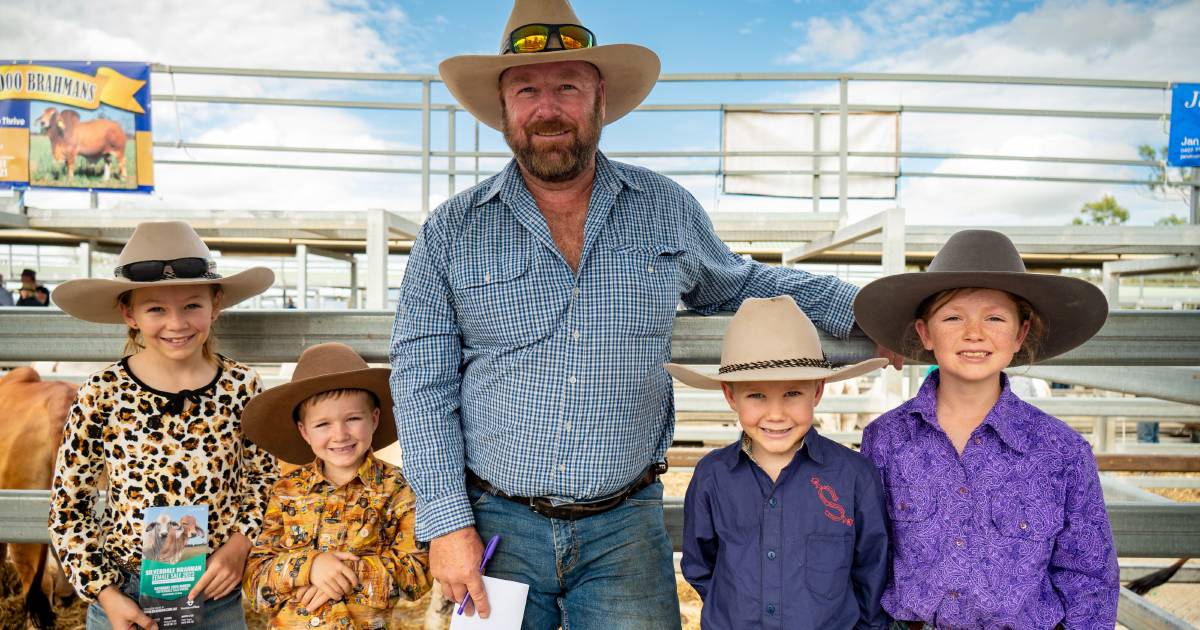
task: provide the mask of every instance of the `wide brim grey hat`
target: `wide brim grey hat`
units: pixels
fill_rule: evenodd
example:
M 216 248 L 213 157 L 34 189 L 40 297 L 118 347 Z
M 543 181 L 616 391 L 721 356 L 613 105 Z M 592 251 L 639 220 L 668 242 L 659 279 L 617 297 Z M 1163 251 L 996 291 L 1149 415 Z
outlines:
M 917 310 L 926 299 L 945 290 L 964 288 L 984 288 L 1004 291 L 1027 300 L 1045 323 L 1045 331 L 1035 360 L 1047 359 L 1067 352 L 1089 340 L 1105 323 L 1108 312 L 1107 300 L 1099 288 L 1083 280 L 1062 276 L 1027 272 L 1019 252 L 1008 237 L 998 231 L 973 229 L 956 232 L 949 238 L 924 272 L 896 274 L 875 280 L 861 290 L 853 304 L 856 321 L 866 334 L 877 343 L 912 360 L 935 363 L 933 353 L 921 347 L 911 347 L 912 325 L 918 315 Z M 1011 365 L 1022 365 L 1025 361 L 1019 353 Z
M 70 315 L 82 320 L 99 323 L 125 323 L 116 301 L 122 293 L 138 288 L 214 284 L 219 285 L 222 291 L 220 308 L 227 308 L 266 291 L 274 283 L 274 273 L 269 268 L 258 266 L 227 276 L 220 276 L 213 267 L 204 276 L 195 278 L 173 278 L 142 282 L 133 281 L 123 277 L 105 278 L 86 278 L 70 280 L 57 287 L 52 294 L 52 301 Z M 212 261 L 211 251 L 191 226 L 179 221 L 140 223 L 120 253 L 117 263 L 117 270 L 134 262 L 174 260 L 184 258 L 199 258 Z
M 554 49 L 533 53 L 507 53 L 508 36 L 517 28 L 530 24 L 570 24 L 584 26 L 567 0 L 516 0 L 501 37 L 501 53 L 493 55 L 461 55 L 444 60 L 439 66 L 439 74 L 448 89 L 458 102 L 482 123 L 497 130 L 501 130 L 503 117 L 499 91 L 500 76 L 507 69 L 520 66 L 569 61 L 582 61 L 590 63 L 598 69 L 605 83 L 605 126 L 635 109 L 644 100 L 656 83 L 660 72 L 659 56 L 647 48 L 632 44 L 610 44 L 578 49 Z
M 390 368 L 372 368 L 350 347 L 340 343 L 330 342 L 309 347 L 300 356 L 290 382 L 267 390 L 252 398 L 243 409 L 241 420 L 243 433 L 247 438 L 280 459 L 293 464 L 306 464 L 314 461 L 315 455 L 295 426 L 296 409 L 306 399 L 324 392 L 345 389 L 356 389 L 370 391 L 378 398 L 380 413 L 379 423 L 373 436 L 372 449 L 377 451 L 396 442 L 397 438 L 389 380 Z
M 825 357 L 816 328 L 791 297 L 786 295 L 770 298 L 753 298 L 745 300 L 730 322 L 724 334 L 720 367 L 717 374 L 710 375 L 676 363 L 665 364 L 667 372 L 685 384 L 702 389 L 720 389 L 723 382 L 824 380 L 830 382 L 853 378 L 886 366 L 887 362 L 884 358 L 871 359 L 847 366 L 834 366 Z

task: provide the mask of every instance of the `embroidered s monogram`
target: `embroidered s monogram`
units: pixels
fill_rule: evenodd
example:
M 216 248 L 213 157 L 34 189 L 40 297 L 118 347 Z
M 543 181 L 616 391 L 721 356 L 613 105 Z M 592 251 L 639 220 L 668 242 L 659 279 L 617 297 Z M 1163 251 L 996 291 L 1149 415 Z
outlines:
M 823 504 L 828 508 L 823 512 L 827 517 L 836 522 L 852 527 L 854 523 L 853 519 L 846 516 L 845 509 L 837 502 L 839 499 L 837 492 L 832 486 L 823 484 L 818 476 L 813 476 L 810 480 L 813 486 L 817 489 L 818 497 Z

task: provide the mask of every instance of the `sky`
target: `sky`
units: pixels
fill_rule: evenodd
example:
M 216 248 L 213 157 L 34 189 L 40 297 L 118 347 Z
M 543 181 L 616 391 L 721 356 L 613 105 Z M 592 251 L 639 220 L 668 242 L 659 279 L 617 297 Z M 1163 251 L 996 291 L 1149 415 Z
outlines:
M 1199 0 L 1134 2 L 1106 1 L 860 0 L 841 2 L 798 0 L 575 0 L 575 11 L 602 43 L 633 42 L 658 52 L 664 73 L 842 71 L 1127 79 L 1200 83 Z M 226 1 L 56 0 L 51 11 L 43 0 L 0 0 L 0 58 L 148 61 L 174 65 L 432 74 L 449 55 L 495 53 L 511 4 L 502 0 L 250 0 Z M 419 209 L 419 178 L 408 175 L 159 164 L 153 195 L 103 194 L 102 207 L 358 210 L 379 206 L 408 213 Z M 1130 223 L 1148 225 L 1170 214 L 1187 215 L 1181 196 L 1159 195 L 1140 186 L 903 177 L 896 200 L 851 201 L 851 220 L 899 203 L 911 224 L 996 225 L 1063 225 L 1078 215 L 1081 204 L 1111 194 L 1132 212 Z M 315 108 L 180 104 L 158 98 L 153 110 L 153 129 L 158 141 L 401 150 L 420 148 L 420 121 L 416 113 Z M 1166 145 L 1164 122 L 906 113 L 901 119 L 900 147 L 908 151 L 1136 159 L 1138 144 Z M 889 82 L 855 83 L 850 90 L 851 103 L 1076 109 L 1162 113 L 1170 104 L 1165 91 Z M 416 85 L 303 80 L 271 80 L 155 74 L 154 95 L 222 94 L 414 103 L 421 95 Z M 601 147 L 606 151 L 720 149 L 719 115 L 637 112 L 606 128 Z M 648 103 L 837 102 L 837 85 L 830 82 L 659 83 Z M 903 161 L 904 171 L 1144 179 L 1148 170 L 1132 167 L 942 159 Z M 179 161 L 223 160 L 413 168 L 420 164 L 413 158 L 160 148 L 156 159 Z M 714 177 L 683 176 L 678 178 L 712 212 L 805 212 L 812 208 L 810 200 L 724 195 Z M 86 207 L 87 194 L 30 191 L 27 202 L 42 207 Z M 638 162 L 660 170 L 713 168 L 716 160 L 673 157 Z M 455 129 L 459 149 L 472 148 L 474 129 L 468 116 L 459 115 Z M 447 116 L 435 113 L 431 132 L 435 151 L 447 148 Z M 506 151 L 499 134 L 484 128 L 479 144 L 483 150 Z M 448 197 L 447 179 L 439 176 L 430 188 L 433 205 Z M 451 102 L 449 92 L 435 83 L 433 102 Z M 474 182 L 473 176 L 459 176 L 458 191 Z M 485 171 L 503 164 L 495 159 L 481 162 Z M 468 170 L 474 162 L 464 159 L 456 167 Z

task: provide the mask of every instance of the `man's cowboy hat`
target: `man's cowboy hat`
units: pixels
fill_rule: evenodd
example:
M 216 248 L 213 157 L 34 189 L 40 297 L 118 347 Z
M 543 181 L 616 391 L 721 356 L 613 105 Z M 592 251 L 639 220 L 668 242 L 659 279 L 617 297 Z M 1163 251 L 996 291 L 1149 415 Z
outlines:
M 280 459 L 293 464 L 306 464 L 314 461 L 315 455 L 295 426 L 297 406 L 307 398 L 325 392 L 342 389 L 366 390 L 374 394 L 379 402 L 380 418 L 372 440 L 372 449 L 379 450 L 397 440 L 389 382 L 390 369 L 386 368 L 372 368 L 350 347 L 340 343 L 324 343 L 307 348 L 300 356 L 290 383 L 274 387 L 252 398 L 243 409 L 241 419 L 243 432 L 246 437 Z
M 985 288 L 1005 291 L 1026 299 L 1045 323 L 1045 333 L 1036 358 L 1045 359 L 1064 353 L 1083 343 L 1097 332 L 1106 321 L 1108 305 L 1102 291 L 1084 280 L 1061 276 L 1026 272 L 1021 256 L 1007 235 L 991 230 L 962 230 L 951 236 L 924 272 L 898 274 L 877 279 L 863 288 L 854 302 L 855 317 L 859 325 L 875 343 L 919 361 L 935 362 L 933 353 L 910 343 L 914 334 L 910 331 L 918 309 L 927 298 L 945 290 L 960 288 Z M 1021 365 L 1022 359 L 1013 360 L 1013 365 Z
M 111 279 L 97 278 L 76 279 L 65 282 L 54 291 L 52 299 L 61 309 L 76 318 L 97 323 L 123 323 L 124 319 L 117 307 L 117 299 L 124 292 L 139 288 L 203 284 L 218 284 L 222 289 L 221 308 L 228 308 L 268 289 L 274 283 L 274 272 L 260 265 L 226 277 L 219 275 L 211 265 L 208 272 L 197 278 L 172 278 L 141 282 L 133 281 L 119 275 Z M 117 262 L 117 271 L 132 263 L 150 261 L 167 261 L 185 258 L 198 258 L 211 262 L 211 253 L 197 233 L 186 222 L 170 221 L 140 223 L 121 252 Z
M 710 376 L 675 363 L 666 363 L 666 371 L 685 384 L 702 389 L 720 389 L 722 382 L 814 380 L 823 379 L 830 382 L 852 378 L 885 367 L 887 359 L 874 358 L 850 366 L 835 367 L 826 360 L 816 328 L 796 304 L 791 295 L 763 299 L 747 298 L 732 318 L 724 335 L 720 367 L 717 375 Z
M 518 28 L 530 24 L 568 24 L 586 26 L 578 18 L 567 0 L 516 0 L 501 37 L 500 53 L 495 55 L 463 55 L 447 59 L 439 65 L 441 79 L 458 102 L 481 122 L 497 130 L 502 129 L 502 115 L 499 91 L 499 79 L 504 70 L 518 66 L 567 61 L 586 61 L 596 66 L 605 82 L 606 107 L 604 125 L 613 122 L 638 106 L 654 86 L 660 72 L 660 60 L 654 52 L 644 47 L 631 44 L 611 44 L 570 50 L 554 49 L 533 53 L 507 53 L 510 34 Z

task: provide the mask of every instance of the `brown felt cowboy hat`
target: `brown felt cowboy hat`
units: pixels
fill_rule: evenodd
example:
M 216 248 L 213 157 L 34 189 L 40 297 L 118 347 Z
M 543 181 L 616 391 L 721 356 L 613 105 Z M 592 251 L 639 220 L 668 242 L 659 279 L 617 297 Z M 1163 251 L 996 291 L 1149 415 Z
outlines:
M 51 300 L 64 311 L 81 320 L 100 323 L 125 323 L 116 303 L 122 293 L 139 288 L 201 284 L 217 284 L 222 290 L 220 308 L 227 308 L 268 290 L 274 281 L 274 273 L 269 268 L 257 266 L 226 277 L 218 274 L 210 251 L 198 234 L 185 222 L 169 221 L 140 223 L 120 253 L 113 278 L 86 278 L 67 281 L 54 290 Z
M 919 308 L 926 299 L 945 290 L 960 288 L 984 288 L 1000 290 L 1022 297 L 1029 302 L 1045 323 L 1045 332 L 1036 359 L 1045 359 L 1065 353 L 1090 339 L 1104 324 L 1108 311 L 1107 300 L 1098 288 L 1083 280 L 1063 276 L 1028 273 L 1019 253 L 1008 237 L 997 231 L 973 229 L 954 233 L 933 259 L 925 272 L 898 274 L 877 279 L 863 288 L 854 302 L 855 318 L 859 325 L 876 343 L 916 361 L 935 362 L 932 352 L 910 342 L 911 329 Z M 1012 365 L 1021 365 L 1022 359 L 1016 358 Z
M 752 298 L 745 300 L 728 325 L 723 341 L 720 367 L 717 375 L 708 375 L 676 363 L 666 363 L 666 371 L 685 384 L 702 389 L 720 389 L 723 382 L 815 380 L 838 381 L 862 375 L 885 366 L 888 360 L 881 358 L 870 359 L 850 366 L 837 367 L 826 360 L 816 328 L 789 295 L 763 299 Z
M 325 343 L 309 347 L 301 355 L 289 383 L 272 388 L 252 398 L 243 410 L 241 418 L 243 432 L 246 437 L 280 459 L 293 464 L 307 464 L 314 460 L 315 455 L 295 426 L 297 408 L 305 399 L 324 392 L 343 389 L 357 389 L 371 392 L 378 398 L 380 418 L 372 440 L 372 448 L 376 451 L 391 444 L 397 440 L 389 382 L 390 369 L 386 368 L 372 368 L 350 347 L 340 343 Z
M 566 25 L 585 26 L 578 18 L 567 0 L 516 0 L 509 18 L 502 33 L 499 53 L 495 55 L 463 55 L 447 59 L 439 65 L 440 76 L 457 101 L 481 122 L 497 130 L 502 129 L 502 112 L 499 93 L 499 80 L 502 73 L 511 67 L 566 61 L 585 61 L 595 66 L 604 80 L 606 100 L 604 124 L 611 123 L 634 109 L 643 101 L 658 79 L 660 68 L 659 58 L 653 51 L 641 46 L 630 44 L 594 45 L 594 36 L 589 46 L 574 49 L 558 45 L 562 38 L 561 33 L 547 36 L 546 49 L 539 52 L 513 52 L 512 33 L 527 25 Z

